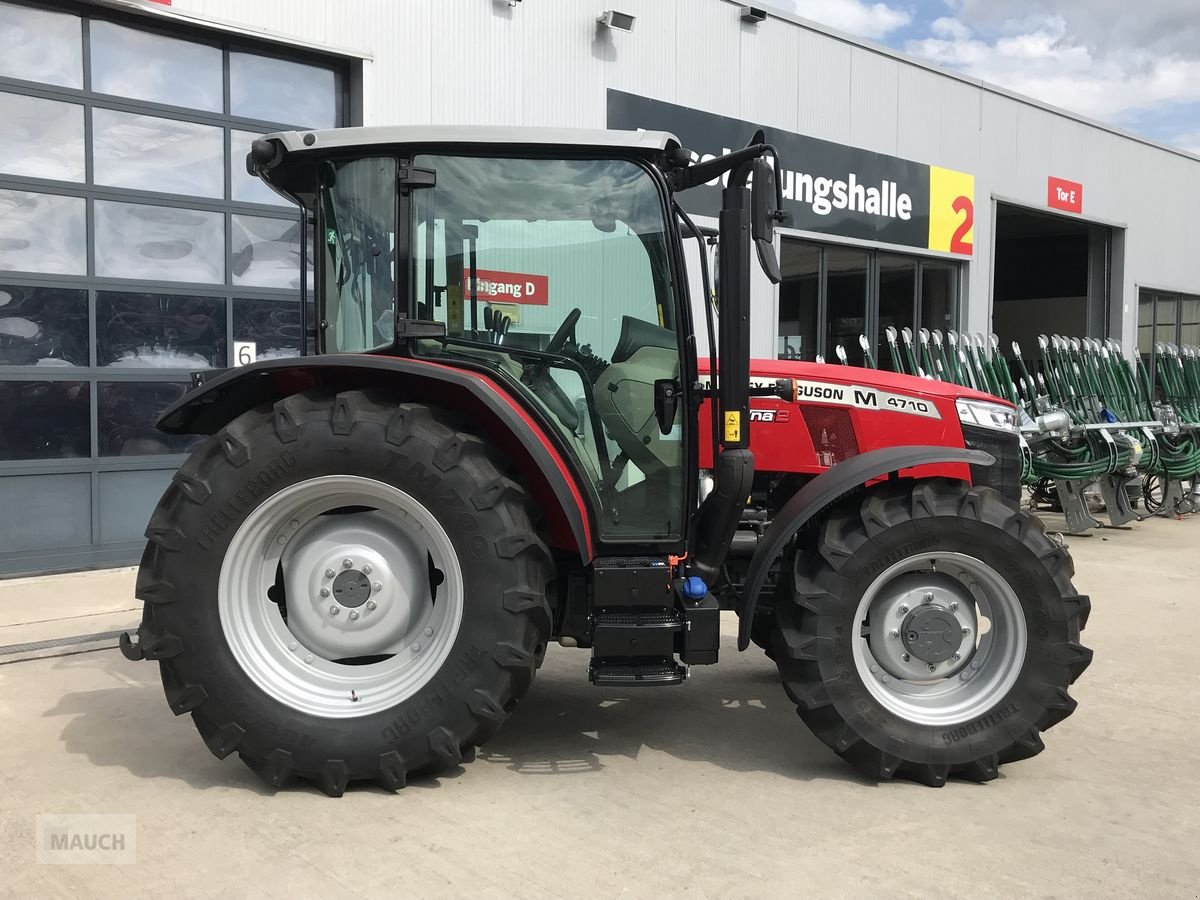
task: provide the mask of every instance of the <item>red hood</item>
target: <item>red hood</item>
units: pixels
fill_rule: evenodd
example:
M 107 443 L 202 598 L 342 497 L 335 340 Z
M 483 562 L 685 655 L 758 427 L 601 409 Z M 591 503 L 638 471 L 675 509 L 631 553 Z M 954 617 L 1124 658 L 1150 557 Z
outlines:
M 909 395 L 920 394 L 934 398 L 957 399 L 961 398 L 986 400 L 1008 404 L 1006 400 L 984 392 L 946 382 L 900 374 L 889 371 L 825 363 L 823 364 L 793 360 L 751 359 L 750 364 L 751 379 L 772 380 L 783 378 L 852 384 L 877 388 L 886 391 L 902 392 Z M 701 378 L 709 373 L 708 358 L 700 358 L 698 367 Z

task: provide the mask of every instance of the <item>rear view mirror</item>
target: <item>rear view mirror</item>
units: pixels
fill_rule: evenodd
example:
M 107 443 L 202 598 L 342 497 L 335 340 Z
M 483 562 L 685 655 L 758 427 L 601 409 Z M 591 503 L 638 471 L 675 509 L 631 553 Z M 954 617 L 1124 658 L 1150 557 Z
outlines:
M 782 275 L 773 244 L 775 222 L 779 213 L 777 188 L 774 169 L 767 158 L 760 156 L 754 161 L 751 200 L 751 229 L 761 267 L 771 281 L 776 284 L 781 283 Z

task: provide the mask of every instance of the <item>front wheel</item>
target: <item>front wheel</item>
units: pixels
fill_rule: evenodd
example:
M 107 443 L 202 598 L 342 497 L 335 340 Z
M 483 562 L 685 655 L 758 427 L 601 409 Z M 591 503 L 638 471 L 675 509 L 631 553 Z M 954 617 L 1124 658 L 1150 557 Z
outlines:
M 1090 663 L 1092 653 L 1078 642 L 1091 604 L 1073 589 L 1071 557 L 1045 535 L 1039 519 L 1009 504 L 995 490 L 930 479 L 910 486 L 886 486 L 870 492 L 859 506 L 837 510 L 823 524 L 817 549 L 797 548 L 791 560 L 791 592 L 776 598 L 774 653 L 785 687 L 805 722 L 824 743 L 872 778 L 905 777 L 938 787 L 953 775 L 980 782 L 995 778 L 1000 764 L 1028 758 L 1043 750 L 1040 734 L 1071 714 L 1076 704 L 1066 690 Z
M 274 787 L 294 778 L 312 781 L 327 793 L 339 796 L 350 782 L 368 779 L 395 790 L 410 774 L 452 768 L 492 735 L 528 688 L 550 632 L 546 590 L 552 571 L 549 552 L 530 526 L 524 490 L 504 476 L 484 442 L 441 410 L 357 392 L 298 396 L 246 413 L 201 446 L 183 466 L 153 514 L 136 591 L 146 603 L 137 646 L 125 642 L 126 654 L 159 660 L 166 697 L 175 714 L 189 712 L 210 750 L 220 758 L 234 752 Z

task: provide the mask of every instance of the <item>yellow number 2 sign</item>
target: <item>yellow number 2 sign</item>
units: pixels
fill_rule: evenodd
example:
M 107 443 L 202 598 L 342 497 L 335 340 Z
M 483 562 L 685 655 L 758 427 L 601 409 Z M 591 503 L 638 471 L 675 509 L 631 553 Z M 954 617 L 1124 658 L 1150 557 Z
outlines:
M 928 248 L 933 250 L 972 256 L 975 218 L 974 197 L 974 175 L 931 166 L 929 175 L 930 191 L 929 239 Z

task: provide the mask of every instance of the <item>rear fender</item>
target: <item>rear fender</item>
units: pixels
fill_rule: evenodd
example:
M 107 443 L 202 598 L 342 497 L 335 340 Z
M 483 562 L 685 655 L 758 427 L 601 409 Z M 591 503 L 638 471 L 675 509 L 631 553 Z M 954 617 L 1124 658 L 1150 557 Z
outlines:
M 546 520 L 554 546 L 579 552 L 585 565 L 595 555 L 588 507 L 566 460 L 545 431 L 502 385 L 481 373 L 418 359 L 349 354 L 273 360 L 229 370 L 204 381 L 160 415 L 158 429 L 172 434 L 213 434 L 244 412 L 295 394 L 312 390 L 330 392 L 374 388 L 384 391 L 399 402 L 422 402 L 461 412 L 484 437 L 513 460 Z
M 791 539 L 811 520 L 852 491 L 874 480 L 918 466 L 933 464 L 965 463 L 971 465 L 989 466 L 995 463 L 995 457 L 982 451 L 934 446 L 897 446 L 870 451 L 835 465 L 809 481 L 784 504 L 761 539 L 747 569 L 743 591 L 738 603 L 739 623 L 738 648 L 743 651 L 749 646 L 752 625 L 759 595 L 771 568 Z

